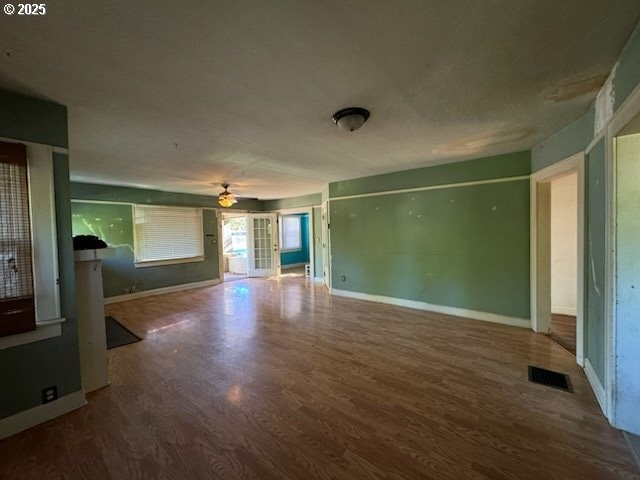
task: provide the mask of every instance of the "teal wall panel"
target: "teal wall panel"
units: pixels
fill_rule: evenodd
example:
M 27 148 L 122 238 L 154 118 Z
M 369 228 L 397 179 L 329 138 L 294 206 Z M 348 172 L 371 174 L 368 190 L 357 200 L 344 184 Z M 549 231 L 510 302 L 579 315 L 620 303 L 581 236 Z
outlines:
M 308 214 L 300 214 L 301 232 L 301 249 L 293 251 L 283 252 L 280 253 L 281 261 L 281 265 L 285 266 L 293 264 L 306 263 L 310 262 L 309 237 L 309 218 Z
M 332 286 L 337 289 L 387 296 L 524 318 L 529 318 L 529 184 L 528 179 L 508 182 L 331 201 Z
M 626 45 L 619 59 L 618 68 L 614 79 L 615 103 L 615 109 L 619 108 L 637 86 L 640 82 L 640 23 L 636 28 Z
M 141 291 L 215 279 L 219 277 L 218 262 L 216 214 L 211 210 L 203 210 L 204 262 L 187 263 L 140 268 L 136 268 L 134 262 L 134 252 L 132 206 L 120 204 L 72 202 L 73 235 L 84 234 L 97 235 L 116 249 L 116 257 L 103 260 L 103 281 L 105 298 L 137 291 Z
M 586 356 L 590 361 L 596 373 L 603 384 L 605 379 L 605 362 L 604 358 L 606 341 L 605 332 L 605 266 L 606 260 L 605 237 L 606 226 L 605 211 L 606 196 L 605 183 L 605 143 L 602 139 L 594 147 L 586 157 L 585 174 L 586 193 L 585 206 L 585 285 L 586 291 L 585 306 Z

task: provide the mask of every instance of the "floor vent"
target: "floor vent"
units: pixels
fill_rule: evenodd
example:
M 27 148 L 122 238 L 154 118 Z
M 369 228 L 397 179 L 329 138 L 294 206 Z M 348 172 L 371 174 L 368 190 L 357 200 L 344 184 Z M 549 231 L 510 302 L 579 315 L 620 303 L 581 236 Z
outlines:
M 542 368 L 529 365 L 528 368 L 528 375 L 529 381 L 573 393 L 573 391 L 570 380 L 569 375 L 552 371 Z

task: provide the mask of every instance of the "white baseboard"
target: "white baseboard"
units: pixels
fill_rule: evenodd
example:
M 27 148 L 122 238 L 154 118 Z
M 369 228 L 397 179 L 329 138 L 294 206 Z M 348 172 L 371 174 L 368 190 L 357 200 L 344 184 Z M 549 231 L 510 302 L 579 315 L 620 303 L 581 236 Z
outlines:
M 456 307 L 446 306 L 398 298 L 341 290 L 333 288 L 330 293 L 333 295 L 363 300 L 428 311 L 461 317 L 519 327 L 526 328 L 531 328 L 531 324 L 529 319 L 514 317 L 492 313 L 465 309 Z
M 220 279 L 213 279 L 204 281 L 177 285 L 166 287 L 142 291 L 104 298 L 104 305 L 122 302 L 130 300 L 180 291 L 211 286 L 220 284 Z
M 0 420 L 0 440 L 16 434 L 23 431 L 86 405 L 85 395 L 83 391 L 78 391 L 46 404 L 41 405 Z
M 577 316 L 577 312 L 575 307 L 551 306 L 551 310 L 552 314 L 557 314 L 571 316 Z
M 319 283 L 324 283 L 324 278 L 322 277 L 314 277 L 313 280 L 314 282 Z
M 310 262 L 298 262 L 300 263 L 295 263 L 283 265 L 281 265 L 281 270 L 298 267 L 303 266 L 309 263 Z
M 605 417 L 607 416 L 606 399 L 606 394 L 605 389 L 598 377 L 589 359 L 586 357 L 584 371 L 587 378 L 590 384 L 598 402 L 601 409 Z

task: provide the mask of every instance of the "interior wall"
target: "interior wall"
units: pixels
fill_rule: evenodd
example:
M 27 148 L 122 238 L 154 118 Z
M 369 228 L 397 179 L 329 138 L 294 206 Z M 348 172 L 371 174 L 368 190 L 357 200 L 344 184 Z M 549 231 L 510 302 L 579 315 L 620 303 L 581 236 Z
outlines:
M 0 418 L 5 418 L 42 404 L 42 388 L 57 385 L 59 397 L 79 391 L 81 387 L 77 331 L 77 318 L 75 302 L 74 252 L 72 248 L 69 185 L 69 161 L 67 155 L 55 153 L 53 157 L 56 226 L 60 285 L 61 315 L 67 320 L 61 325 L 62 334 L 58 337 L 0 350 Z M 67 146 L 66 107 L 6 92 L 0 92 L 0 137 L 59 146 Z M 34 118 L 24 118 L 28 113 Z
M 332 260 L 332 287 L 336 289 L 399 298 L 508 316 L 529 319 L 529 192 L 530 155 L 528 151 L 510 154 L 349 181 L 330 185 L 331 250 Z M 411 192 L 384 194 L 388 190 L 432 186 L 437 188 Z M 494 183 L 465 184 L 485 180 L 500 180 Z
M 552 313 L 576 316 L 577 298 L 577 181 L 577 174 L 573 173 L 555 180 L 551 182 L 551 309 Z
M 313 242 L 314 254 L 314 273 L 316 278 L 323 278 L 323 259 L 322 236 L 322 228 L 321 207 L 313 207 Z
M 595 145 L 590 153 L 585 159 L 585 231 L 583 232 L 585 249 L 585 280 L 584 284 L 585 312 L 585 357 L 591 365 L 602 385 L 607 385 L 607 375 L 605 363 L 605 352 L 611 339 L 606 338 L 605 320 L 604 285 L 604 274 L 606 261 L 605 234 L 605 203 L 606 199 L 605 178 L 605 139 Z M 575 121 L 536 146 L 532 150 L 532 169 L 536 171 L 586 149 L 595 137 L 595 109 L 593 105 L 587 112 Z M 612 81 L 615 113 L 640 83 L 640 25 L 638 25 L 621 53 Z
M 616 363 L 617 391 L 616 420 L 627 430 L 640 435 L 640 416 L 638 412 L 640 399 L 640 268 L 640 134 L 618 138 L 617 142 L 616 175 L 616 313 Z
M 279 199 L 267 200 L 262 201 L 262 209 L 265 211 L 273 211 L 296 208 L 315 206 L 319 205 L 321 202 L 321 193 L 316 193 L 302 196 Z
M 199 262 L 136 268 L 134 262 L 134 250 L 132 205 L 113 203 L 94 203 L 72 202 L 73 234 L 82 234 L 97 235 L 116 250 L 115 257 L 103 260 L 103 285 L 105 298 L 131 293 L 184 284 L 219 279 L 216 213 L 212 210 L 203 210 L 203 231 L 204 261 Z M 166 199 L 165 192 L 155 197 L 155 191 L 117 187 L 99 186 L 100 197 L 106 200 L 132 202 L 143 198 L 146 204 L 154 204 L 184 206 L 203 206 L 199 197 L 185 194 L 170 194 L 172 198 Z M 75 200 L 86 200 L 92 197 L 89 185 L 83 183 L 80 189 L 77 184 L 72 184 L 72 195 Z M 109 187 L 114 189 L 112 195 L 108 195 Z M 174 204 L 169 204 L 166 200 L 172 200 Z M 207 197 L 208 206 L 211 200 Z
M 280 253 L 282 267 L 304 263 L 304 264 L 309 263 L 310 259 L 309 223 L 309 214 L 296 214 L 300 217 L 301 239 L 301 248 L 298 250 L 283 252 Z

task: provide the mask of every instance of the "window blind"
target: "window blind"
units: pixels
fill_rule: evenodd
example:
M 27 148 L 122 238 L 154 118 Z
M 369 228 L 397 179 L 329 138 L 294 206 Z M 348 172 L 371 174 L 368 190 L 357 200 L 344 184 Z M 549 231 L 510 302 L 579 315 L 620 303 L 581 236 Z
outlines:
M 284 216 L 281 218 L 280 239 L 280 248 L 283 250 L 292 250 L 301 249 L 301 224 L 299 216 Z
M 198 208 L 170 207 L 162 206 L 134 205 L 135 247 L 135 262 L 150 262 L 189 259 L 195 259 L 203 257 L 203 239 L 202 210 Z

